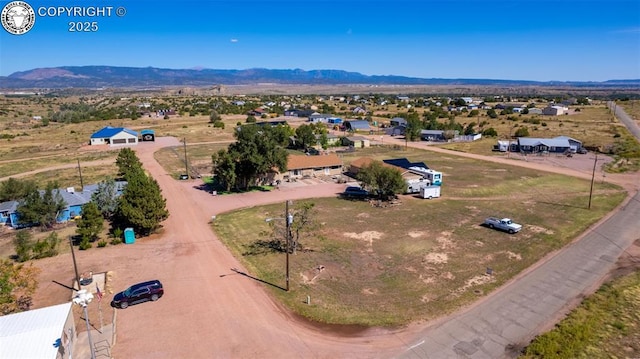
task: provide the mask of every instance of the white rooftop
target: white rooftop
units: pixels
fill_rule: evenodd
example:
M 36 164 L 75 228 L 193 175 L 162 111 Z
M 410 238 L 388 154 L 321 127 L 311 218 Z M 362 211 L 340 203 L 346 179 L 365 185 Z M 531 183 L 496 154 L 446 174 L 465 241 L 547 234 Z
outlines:
M 68 303 L 2 316 L 0 316 L 0 358 L 25 359 L 34 359 L 32 358 L 44 359 L 48 358 L 55 359 L 59 350 L 53 344 L 61 337 L 65 323 L 68 317 L 72 303 Z

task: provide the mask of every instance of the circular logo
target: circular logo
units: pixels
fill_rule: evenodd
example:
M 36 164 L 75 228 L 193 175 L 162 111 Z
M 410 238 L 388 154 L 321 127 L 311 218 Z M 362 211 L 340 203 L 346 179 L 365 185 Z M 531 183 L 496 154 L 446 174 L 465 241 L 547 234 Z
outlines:
M 15 35 L 21 35 L 26 33 L 31 30 L 35 23 L 35 12 L 29 4 L 23 1 L 13 1 L 4 6 L 1 13 L 1 23 L 3 28 L 8 32 Z

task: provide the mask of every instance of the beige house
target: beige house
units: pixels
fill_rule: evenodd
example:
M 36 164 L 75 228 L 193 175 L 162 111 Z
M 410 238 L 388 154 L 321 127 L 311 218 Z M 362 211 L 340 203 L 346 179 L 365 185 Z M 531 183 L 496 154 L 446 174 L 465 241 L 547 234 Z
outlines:
M 342 146 L 352 146 L 355 148 L 365 148 L 370 147 L 370 140 L 364 137 L 360 136 L 353 136 L 349 137 L 343 138 Z
M 333 153 L 322 155 L 288 155 L 287 168 L 289 169 L 285 172 L 276 174 L 275 180 L 298 179 L 307 177 L 317 177 L 338 175 L 342 174 L 343 162 L 335 153 Z

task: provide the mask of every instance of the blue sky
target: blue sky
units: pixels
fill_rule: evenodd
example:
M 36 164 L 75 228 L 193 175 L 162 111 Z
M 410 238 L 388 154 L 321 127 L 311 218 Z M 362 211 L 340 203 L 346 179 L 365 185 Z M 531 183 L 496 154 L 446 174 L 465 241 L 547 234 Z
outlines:
M 358 72 L 369 75 L 398 75 L 427 78 L 479 78 L 544 81 L 603 81 L 613 79 L 640 79 L 640 0 L 451 0 L 447 1 L 415 0 L 274 0 L 208 0 L 165 1 L 135 0 L 71 0 L 43 1 L 25 0 L 38 12 L 40 7 L 77 6 L 109 6 L 126 8 L 126 15 L 96 18 L 36 16 L 36 22 L 32 30 L 23 35 L 12 35 L 0 28 L 0 75 L 42 67 L 94 65 L 130 66 L 137 67 L 243 69 L 259 67 L 277 69 L 300 68 L 305 70 L 334 69 Z M 98 32 L 81 33 L 68 31 L 69 22 L 97 21 Z M 0 0 L 0 8 L 10 1 Z

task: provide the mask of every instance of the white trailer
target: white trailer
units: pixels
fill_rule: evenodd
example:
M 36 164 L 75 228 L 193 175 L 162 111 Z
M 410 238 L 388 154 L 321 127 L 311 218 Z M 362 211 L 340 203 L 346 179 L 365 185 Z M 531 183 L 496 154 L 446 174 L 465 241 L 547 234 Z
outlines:
M 441 186 L 438 186 L 434 185 L 432 186 L 426 186 L 421 188 L 420 190 L 420 194 L 422 198 L 428 199 L 437 198 L 441 196 Z
M 407 185 L 407 188 L 406 193 L 409 194 L 416 193 L 420 193 L 421 188 L 432 185 L 430 181 L 423 177 L 424 178 L 415 179 L 411 179 L 406 181 Z

